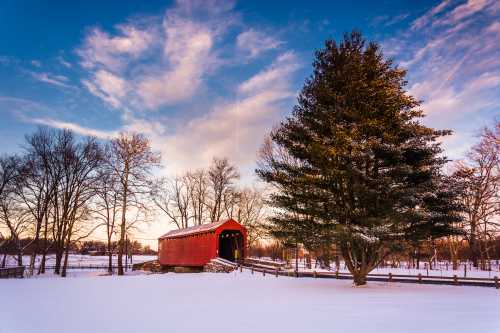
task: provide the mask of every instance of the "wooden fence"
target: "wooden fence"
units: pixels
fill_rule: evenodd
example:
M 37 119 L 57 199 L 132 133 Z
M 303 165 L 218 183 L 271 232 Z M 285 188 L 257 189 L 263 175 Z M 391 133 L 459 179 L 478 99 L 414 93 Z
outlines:
M 500 281 L 498 277 L 490 278 L 478 278 L 468 277 L 470 278 L 459 277 L 456 275 L 450 277 L 432 276 L 424 276 L 420 274 L 416 275 L 397 275 L 391 273 L 387 274 L 367 274 L 367 281 L 389 282 L 408 283 L 443 285 L 470 286 L 487 287 L 495 287 L 496 289 L 500 289 Z M 256 265 L 246 263 L 242 266 L 240 266 L 240 273 L 243 268 L 250 270 L 252 274 L 261 273 L 265 276 L 266 274 L 276 276 L 284 276 L 300 278 L 325 278 L 350 280 L 354 279 L 350 273 L 335 271 L 337 272 L 320 272 L 312 271 L 306 272 L 264 268 Z
M 0 278 L 21 278 L 24 276 L 24 272 L 25 268 L 24 266 L 16 266 L 14 267 L 0 268 Z

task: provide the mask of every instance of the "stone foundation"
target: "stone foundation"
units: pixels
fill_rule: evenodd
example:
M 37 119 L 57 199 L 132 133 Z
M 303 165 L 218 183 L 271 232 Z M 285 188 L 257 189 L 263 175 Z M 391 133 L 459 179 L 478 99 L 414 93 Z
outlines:
M 204 272 L 221 273 L 228 273 L 233 271 L 238 268 L 236 264 L 235 264 L 224 262 L 217 259 L 213 259 L 208 263 L 204 266 L 203 270 Z

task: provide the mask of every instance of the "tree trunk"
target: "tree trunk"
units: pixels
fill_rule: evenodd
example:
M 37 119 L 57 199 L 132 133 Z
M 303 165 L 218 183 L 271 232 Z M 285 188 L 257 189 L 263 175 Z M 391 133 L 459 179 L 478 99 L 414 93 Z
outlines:
M 47 239 L 48 229 L 48 217 L 46 214 L 44 226 L 43 249 L 42 257 L 40 266 L 37 274 L 43 274 L 45 273 L 46 257 L 48 250 L 47 243 L 48 243 Z
M 42 224 L 43 221 L 40 218 L 38 222 L 37 220 L 37 224 L 35 230 L 35 235 L 33 243 L 34 244 L 30 260 L 29 270 L 28 274 L 30 275 L 28 276 L 32 276 L 34 271 L 36 257 L 39 251 L 39 244 L 40 232 Z
M 46 252 L 45 248 L 42 254 L 42 258 L 41 261 L 37 274 L 44 274 L 45 272 L 46 253 Z
M 343 241 L 340 246 L 341 252 L 347 267 L 353 278 L 353 282 L 355 286 L 361 286 L 367 284 L 366 278 L 369 272 L 380 262 L 381 258 L 379 251 L 380 249 L 380 245 L 361 243 L 354 243 Z
M 23 251 L 21 247 L 20 241 L 18 238 L 17 242 L 17 246 L 18 250 L 17 258 L 18 266 L 23 266 L 23 260 L 22 255 L 23 257 Z
M 473 267 L 478 268 L 479 264 L 479 256 L 480 256 L 478 247 L 478 243 L 475 231 L 472 231 L 470 237 L 469 243 L 470 251 L 470 260 L 472 261 Z M 471 223 L 471 228 L 476 228 L 472 225 Z
M 126 229 L 126 216 L 127 206 L 128 184 L 127 180 L 128 178 L 128 174 L 126 170 L 124 178 L 125 178 L 123 191 L 122 206 L 122 212 L 120 230 L 120 237 L 118 247 L 118 276 L 124 275 L 123 260 L 124 244 Z
M 417 246 L 416 251 L 416 266 L 417 270 L 420 269 L 420 248 L 421 247 Z
M 112 264 L 112 258 L 111 241 L 109 237 L 108 238 L 107 244 L 108 258 L 108 273 L 112 274 L 113 273 Z
M 67 268 L 69 252 L 69 244 L 68 246 L 64 252 L 64 262 L 61 273 L 61 277 L 66 277 L 67 275 Z
M 2 268 L 5 268 L 6 264 L 7 250 L 3 255 L 3 257 L 1 265 Z
M 70 227 L 70 229 L 68 232 L 68 234 L 64 250 L 64 261 L 61 273 L 61 277 L 66 277 L 67 273 L 67 267 L 68 263 L 69 251 L 71 243 L 71 239 L 72 227 Z
M 59 244 L 56 248 L 55 266 L 54 271 L 55 274 L 60 274 L 60 271 L 63 254 L 63 250 L 61 246 Z

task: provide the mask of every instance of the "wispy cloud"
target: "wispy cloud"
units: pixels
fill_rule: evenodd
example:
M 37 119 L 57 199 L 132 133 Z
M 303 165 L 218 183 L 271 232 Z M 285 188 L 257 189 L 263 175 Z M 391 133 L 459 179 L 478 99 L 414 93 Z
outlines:
M 57 56 L 57 61 L 66 68 L 68 68 L 68 69 L 73 67 L 73 65 L 62 57 L 63 56 L 59 56 L 58 58 Z
M 214 32 L 207 26 L 173 14 L 169 14 L 164 19 L 163 25 L 164 31 L 163 55 L 167 63 L 164 69 L 155 69 L 140 77 L 137 83 L 137 91 L 140 98 L 148 108 L 153 109 L 185 100 L 193 95 L 200 85 L 210 66 L 216 63 L 214 56 L 211 52 L 214 44 Z
M 61 121 L 55 119 L 47 118 L 30 118 L 29 122 L 36 124 L 52 127 L 53 128 L 70 130 L 78 134 L 86 136 L 92 136 L 101 139 L 110 139 L 116 137 L 119 133 L 115 131 L 111 131 L 99 130 L 91 128 L 84 127 L 74 123 Z
M 122 107 L 122 101 L 130 89 L 128 82 L 121 77 L 105 70 L 101 69 L 96 71 L 91 79 L 86 79 L 82 80 L 82 84 L 94 95 L 100 98 L 107 103 L 116 108 Z
M 382 25 L 386 27 L 387 27 L 400 23 L 409 17 L 411 15 L 408 13 L 404 13 L 397 15 L 393 16 L 385 15 L 378 16 L 372 19 L 371 23 L 373 26 Z
M 186 101 L 192 103 L 197 100 L 206 80 L 212 78 L 223 65 L 236 66 L 230 57 L 244 57 L 252 59 L 266 52 L 282 48 L 284 43 L 252 27 L 244 27 L 235 39 L 226 37 L 230 27 L 239 27 L 232 3 L 213 1 L 194 1 L 179 1 L 160 18 L 138 21 L 130 20 L 125 24 L 118 25 L 114 31 L 105 31 L 95 28 L 90 30 L 78 51 L 81 61 L 81 66 L 88 74 L 80 81 L 88 91 L 108 105 L 122 111 L 122 130 L 143 132 L 150 137 L 155 148 L 161 151 L 166 158 L 168 172 L 178 172 L 204 165 L 214 156 L 227 156 L 243 166 L 252 164 L 262 138 L 274 123 L 288 110 L 296 93 L 292 88 L 292 76 L 299 67 L 299 62 L 295 53 L 284 50 L 266 67 L 247 79 L 238 79 L 239 83 L 226 95 L 219 96 L 213 100 L 195 103 L 195 107 L 179 118 L 164 110 L 177 107 Z M 42 119 L 36 120 L 54 127 L 59 126 L 67 128 L 76 124 Z M 72 127 L 82 133 L 92 133 L 93 129 Z M 92 135 L 106 136 L 111 134 L 98 131 Z M 230 49 L 235 53 L 229 56 L 223 53 Z M 141 112 L 145 109 L 158 112 Z
M 441 128 L 451 128 L 461 140 L 445 140 L 445 146 L 453 158 L 467 149 L 474 139 L 473 135 L 479 127 L 483 126 L 494 117 L 500 115 L 498 108 L 500 104 L 500 45 L 498 41 L 500 37 L 499 15 L 494 9 L 495 1 L 491 0 L 468 1 L 460 4 L 445 0 L 414 21 L 411 27 L 411 33 L 403 32 L 403 37 L 396 37 L 389 45 L 394 45 L 398 51 L 395 55 L 402 66 L 409 69 L 410 81 L 409 93 L 424 101 L 422 106 L 427 115 L 425 123 Z
M 86 37 L 84 44 L 77 52 L 82 59 L 81 64 L 83 67 L 88 69 L 97 68 L 101 66 L 110 70 L 117 71 L 123 68 L 132 59 L 138 58 L 150 46 L 154 39 L 154 32 L 148 29 L 143 29 L 132 24 L 124 24 L 116 26 L 117 35 L 112 36 L 98 28 L 93 28 Z
M 77 52 L 81 58 L 81 66 L 90 72 L 88 77 L 82 80 L 83 85 L 93 94 L 115 108 L 122 108 L 126 103 L 129 108 L 156 110 L 161 107 L 182 102 L 192 97 L 202 84 L 206 76 L 214 72 L 220 63 L 214 49 L 216 40 L 231 19 L 224 11 L 232 8 L 213 2 L 178 1 L 176 6 L 166 11 L 161 18 L 133 21 L 117 26 L 114 34 L 95 28 L 88 33 L 82 46 Z M 205 11 L 203 15 L 223 17 L 216 23 L 211 19 L 200 19 L 200 11 Z M 109 85 L 110 80 L 114 82 L 115 88 Z
M 54 113 L 54 109 L 42 103 L 29 99 L 6 96 L 0 96 L 0 110 L 8 112 L 14 115 L 16 118 L 25 123 L 41 125 L 61 129 L 69 129 L 81 135 L 93 136 L 102 139 L 109 139 L 115 137 L 118 132 L 114 131 L 103 130 L 87 127 L 71 122 L 60 120 L 50 116 L 51 113 Z M 43 114 L 45 116 L 39 116 Z
M 35 67 L 40 68 L 42 65 L 40 61 L 36 60 L 31 60 L 30 64 L 31 62 L 31 66 L 32 65 Z
M 283 42 L 263 32 L 258 31 L 254 29 L 249 29 L 237 35 L 237 47 L 241 50 L 250 58 L 254 58 L 267 51 L 279 48 L 283 43 Z
M 162 133 L 159 127 L 152 128 L 142 121 L 134 124 L 139 127 L 135 127 L 150 133 L 157 140 L 154 140 L 167 158 L 167 163 L 171 172 L 177 172 L 191 168 L 203 166 L 209 162 L 213 156 L 229 156 L 233 162 L 243 166 L 251 164 L 255 161 L 257 151 L 264 136 L 283 114 L 287 107 L 283 107 L 283 102 L 288 106 L 295 94 L 291 87 L 293 73 L 300 67 L 295 55 L 289 52 L 281 55 L 269 66 L 248 79 L 242 82 L 236 87 L 237 95 L 235 99 L 217 103 L 209 112 L 185 122 L 172 133 Z
M 451 0 L 444 0 L 424 14 L 415 20 L 411 26 L 412 30 L 417 30 L 422 28 L 428 25 L 436 16 L 440 14 L 451 4 Z
M 54 75 L 50 73 L 42 72 L 30 72 L 31 75 L 35 80 L 53 85 L 60 87 L 73 89 L 76 88 L 68 83 L 69 79 L 65 76 L 61 75 Z

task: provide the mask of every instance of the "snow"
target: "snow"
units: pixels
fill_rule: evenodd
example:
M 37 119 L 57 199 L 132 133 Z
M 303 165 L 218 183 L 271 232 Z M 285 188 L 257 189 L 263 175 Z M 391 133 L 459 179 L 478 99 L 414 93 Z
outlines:
M 227 222 L 231 221 L 231 219 L 227 219 L 229 220 L 223 220 L 215 222 L 190 227 L 177 230 L 173 230 L 163 235 L 158 239 L 161 239 L 175 237 L 179 237 L 187 235 L 196 234 L 211 231 L 216 229 L 221 226 Z
M 277 277 L 236 271 L 228 274 L 219 273 L 177 274 L 173 273 L 129 276 L 102 276 L 42 279 L 10 279 L 0 281 L 0 333 L 117 332 L 222 332 L 327 332 L 420 332 L 484 332 L 491 333 L 500 332 L 500 291 L 493 288 L 418 285 L 390 283 L 369 283 L 366 287 L 355 288 L 346 280 Z

